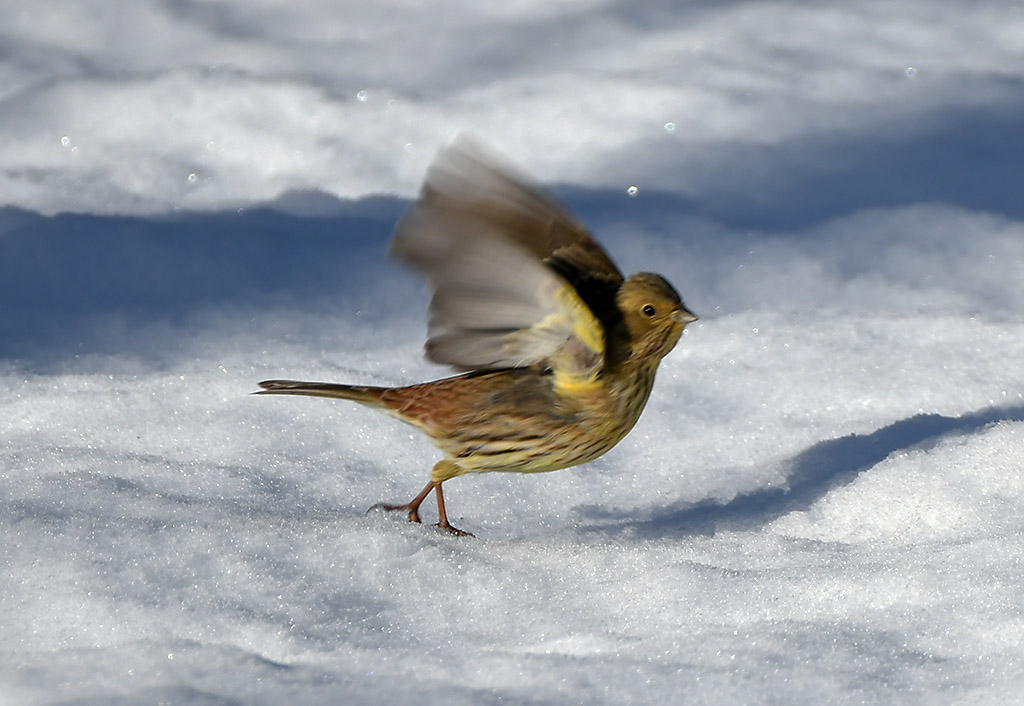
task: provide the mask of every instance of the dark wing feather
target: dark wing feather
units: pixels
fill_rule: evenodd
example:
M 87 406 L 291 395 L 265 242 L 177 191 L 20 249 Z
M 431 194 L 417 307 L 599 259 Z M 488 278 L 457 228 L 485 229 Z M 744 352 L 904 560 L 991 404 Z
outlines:
M 613 297 L 622 279 L 621 273 L 584 227 L 551 198 L 506 167 L 498 167 L 468 140 L 462 139 L 439 154 L 429 171 L 419 200 L 407 210 L 396 227 L 390 252 L 425 273 L 434 290 L 427 354 L 433 360 L 465 369 L 513 367 L 547 361 L 577 381 L 595 375 L 604 361 L 607 332 L 621 329 Z
M 524 176 L 515 173 L 510 166 L 499 164 L 497 159 L 486 154 L 481 147 L 465 137 L 461 138 L 441 152 L 430 167 L 420 199 L 422 203 L 438 209 L 455 209 L 466 217 L 495 225 L 495 233 L 524 248 L 538 259 L 551 265 L 571 283 L 578 279 L 599 279 L 617 287 L 624 278 L 611 259 L 582 224 L 560 204 Z

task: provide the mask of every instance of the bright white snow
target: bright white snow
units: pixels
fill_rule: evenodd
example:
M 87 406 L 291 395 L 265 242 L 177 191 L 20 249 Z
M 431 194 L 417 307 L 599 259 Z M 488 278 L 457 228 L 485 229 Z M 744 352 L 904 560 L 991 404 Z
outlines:
M 0 704 L 628 704 L 1017 703 L 1024 677 L 1024 161 L 1024 11 L 1007 3 L 861 2 L 526 2 L 491 9 L 480 3 L 188 2 L 7 2 L 0 10 L 0 535 Z M 447 373 L 421 360 L 427 305 L 422 283 L 385 258 L 389 231 L 437 147 L 468 130 L 546 182 L 591 226 L 625 270 L 654 269 L 672 280 L 700 318 L 665 362 L 640 425 L 614 452 L 584 467 L 536 476 L 495 474 L 456 479 L 446 486 L 453 522 L 478 536 L 465 541 L 365 509 L 379 501 L 405 501 L 421 488 L 438 453 L 417 431 L 368 410 L 326 400 L 250 397 L 258 380 L 276 376 L 397 385 Z

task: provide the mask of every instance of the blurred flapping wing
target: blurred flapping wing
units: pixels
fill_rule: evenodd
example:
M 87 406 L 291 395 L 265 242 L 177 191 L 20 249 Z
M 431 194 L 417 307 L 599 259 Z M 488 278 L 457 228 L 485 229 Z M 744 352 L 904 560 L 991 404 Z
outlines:
M 426 353 L 431 360 L 467 370 L 491 369 L 541 364 L 551 367 L 560 384 L 576 384 L 594 379 L 605 361 L 607 332 L 620 326 L 613 297 L 623 277 L 613 262 L 582 226 L 555 201 L 505 167 L 498 167 L 469 141 L 462 139 L 440 153 L 430 168 L 419 200 L 408 209 L 396 226 L 390 252 L 425 274 L 434 292 Z

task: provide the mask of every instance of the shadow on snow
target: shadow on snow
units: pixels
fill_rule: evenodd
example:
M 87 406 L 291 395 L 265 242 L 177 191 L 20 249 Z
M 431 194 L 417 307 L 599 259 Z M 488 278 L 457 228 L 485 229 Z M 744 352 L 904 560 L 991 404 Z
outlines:
M 240 315 L 273 306 L 315 313 L 361 309 L 387 317 L 388 311 L 374 311 L 374 296 L 404 275 L 386 259 L 386 241 L 406 201 L 382 197 L 350 202 L 313 192 L 288 194 L 266 208 L 142 217 L 66 214 L 50 217 L 11 208 L 0 210 L 0 359 L 16 359 L 38 370 L 82 354 L 131 352 L 146 359 L 145 325 L 154 322 L 185 324 L 196 314 L 216 310 Z M 693 188 L 686 194 L 645 188 L 635 200 L 614 189 L 556 188 L 556 192 L 599 234 L 610 224 L 626 222 L 679 242 L 709 258 L 724 257 L 711 242 L 719 236 L 692 234 L 683 225 L 687 218 L 710 219 L 731 228 L 790 232 L 798 240 L 815 224 L 862 210 L 929 202 L 1024 219 L 1024 200 L 1008 185 L 1024 181 L 1024 103 L 937 110 L 915 124 L 852 134 L 827 132 L 775 145 L 649 141 L 626 147 L 617 160 L 652 174 L 685 174 Z M 608 249 L 620 255 L 618 243 L 611 241 Z
M 619 525 L 614 522 L 592 528 L 598 532 L 616 528 L 638 532 L 639 536 L 711 535 L 720 530 L 755 530 L 790 512 L 807 510 L 832 490 L 853 482 L 858 476 L 894 454 L 914 448 L 929 448 L 949 436 L 975 433 L 993 423 L 1024 421 L 1024 406 L 989 408 L 958 417 L 949 417 L 936 414 L 923 414 L 898 421 L 869 434 L 856 434 L 817 443 L 788 461 L 787 487 L 760 489 L 740 494 L 725 504 L 706 501 L 695 503 L 678 503 L 655 511 L 640 521 L 629 521 L 623 516 Z

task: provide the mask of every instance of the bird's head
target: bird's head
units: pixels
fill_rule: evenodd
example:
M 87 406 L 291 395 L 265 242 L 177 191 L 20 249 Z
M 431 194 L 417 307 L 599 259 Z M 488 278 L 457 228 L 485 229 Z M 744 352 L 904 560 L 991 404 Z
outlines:
M 676 290 L 663 278 L 656 274 L 643 272 L 631 276 L 622 283 L 617 294 L 617 303 L 628 330 L 633 358 L 650 358 L 657 362 L 673 349 L 687 324 L 697 320 L 696 316 L 686 308 Z

